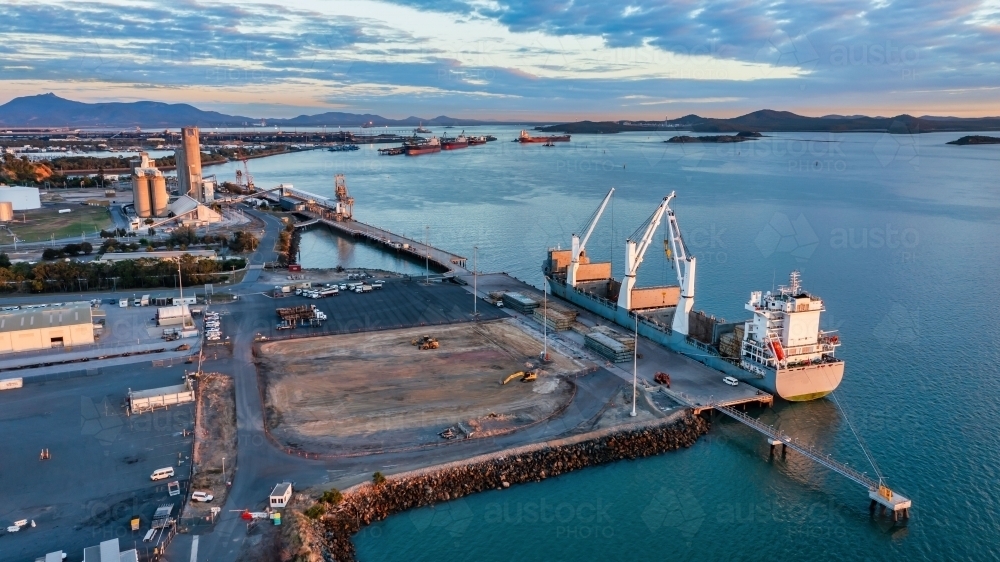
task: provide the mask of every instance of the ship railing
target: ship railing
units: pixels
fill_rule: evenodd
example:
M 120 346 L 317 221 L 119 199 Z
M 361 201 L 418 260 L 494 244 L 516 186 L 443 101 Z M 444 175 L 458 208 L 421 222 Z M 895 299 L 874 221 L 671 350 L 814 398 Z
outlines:
M 801 442 L 778 429 L 764 423 L 746 414 L 728 406 L 716 403 L 711 406 L 718 411 L 763 434 L 773 441 L 777 441 L 822 465 L 873 491 L 878 490 L 878 482 L 847 465 L 834 460 L 828 455 L 820 451 L 811 445 Z

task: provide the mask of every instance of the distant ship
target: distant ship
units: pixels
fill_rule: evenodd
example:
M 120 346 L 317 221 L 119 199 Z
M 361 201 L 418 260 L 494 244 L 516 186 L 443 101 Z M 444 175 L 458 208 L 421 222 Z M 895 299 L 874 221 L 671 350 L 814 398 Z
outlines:
M 519 136 L 516 140 L 516 142 L 525 143 L 536 143 L 559 142 L 570 142 L 570 135 L 559 135 L 539 137 L 532 137 L 526 130 L 521 130 Z
M 477 145 L 484 144 L 489 141 L 486 136 L 474 136 L 468 138 L 468 145 Z
M 442 148 L 446 150 L 450 150 L 464 148 L 468 147 L 470 143 L 468 139 L 463 133 L 453 138 L 442 137 L 441 142 Z
M 418 155 L 439 152 L 441 151 L 441 143 L 436 137 L 432 137 L 423 142 L 408 142 L 402 147 L 406 155 Z
M 374 126 L 373 122 L 371 121 L 370 121 L 363 124 L 362 124 L 361 128 L 373 128 Z
M 433 132 L 432 131 L 423 127 L 421 122 L 418 127 L 414 131 L 415 134 L 430 134 Z

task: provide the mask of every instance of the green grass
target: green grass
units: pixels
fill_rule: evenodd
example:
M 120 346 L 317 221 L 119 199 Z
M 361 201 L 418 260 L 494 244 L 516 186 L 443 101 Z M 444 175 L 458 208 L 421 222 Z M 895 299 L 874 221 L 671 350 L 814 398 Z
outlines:
M 111 228 L 113 224 L 107 208 L 65 204 L 52 207 L 14 213 L 14 222 L 9 223 L 10 228 L 17 236 L 19 240 L 26 242 L 34 242 L 48 240 L 54 235 L 55 239 L 79 237 L 82 232 L 91 235 L 103 229 Z M 11 243 L 10 236 L 4 232 L 2 239 L 4 243 Z M 71 209 L 71 213 L 59 213 L 58 209 Z

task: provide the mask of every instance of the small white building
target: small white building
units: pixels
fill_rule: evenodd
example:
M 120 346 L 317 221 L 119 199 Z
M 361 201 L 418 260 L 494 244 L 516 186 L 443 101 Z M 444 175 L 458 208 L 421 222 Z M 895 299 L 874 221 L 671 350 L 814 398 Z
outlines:
M 269 499 L 269 506 L 272 508 L 284 508 L 291 499 L 292 491 L 292 484 L 288 482 L 284 482 L 276 485 L 270 494 Z
M 41 207 L 39 189 L 30 187 L 20 186 L 9 186 L 0 184 L 0 202 L 11 202 L 14 211 L 37 209 Z

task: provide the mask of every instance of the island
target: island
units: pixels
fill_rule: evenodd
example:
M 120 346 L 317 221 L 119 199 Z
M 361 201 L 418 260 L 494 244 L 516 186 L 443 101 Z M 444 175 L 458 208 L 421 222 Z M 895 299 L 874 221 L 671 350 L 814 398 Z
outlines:
M 675 136 L 662 142 L 671 143 L 727 143 L 742 142 L 763 137 L 759 132 L 740 132 L 735 135 L 688 136 Z
M 993 144 L 1000 144 L 1000 138 L 980 135 L 973 135 L 971 136 L 965 136 L 959 139 L 947 143 L 945 144 L 960 145 L 970 145 Z

